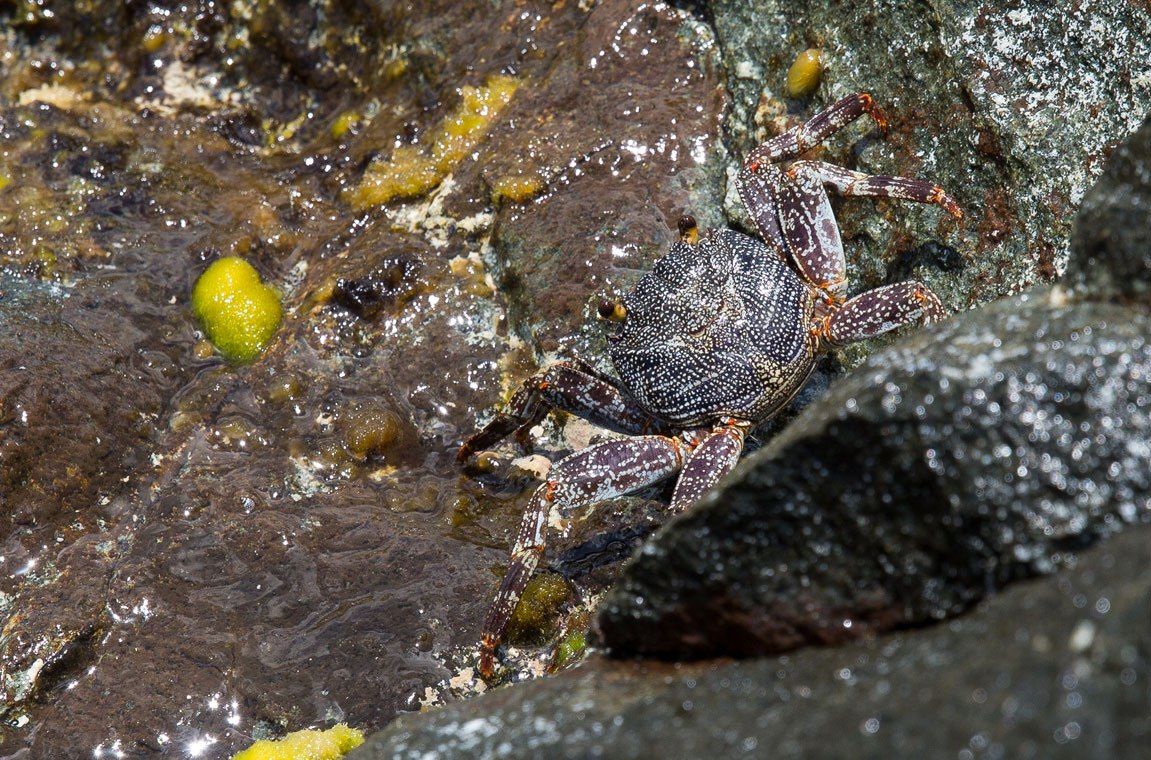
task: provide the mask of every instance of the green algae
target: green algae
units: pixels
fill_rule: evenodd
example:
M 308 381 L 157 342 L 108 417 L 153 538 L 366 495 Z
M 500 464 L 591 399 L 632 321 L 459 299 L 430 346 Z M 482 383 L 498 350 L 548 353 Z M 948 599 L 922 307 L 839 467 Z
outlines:
M 565 667 L 581 657 L 587 649 L 586 631 L 581 630 L 571 632 L 564 636 L 556 647 L 553 660 L 555 669 Z
M 259 740 L 250 747 L 234 755 L 232 760 L 336 760 L 365 742 L 363 732 L 342 723 L 324 731 L 316 730 L 304 730 L 293 732 L 278 740 Z
M 257 358 L 278 327 L 283 314 L 278 293 L 262 282 L 258 273 L 252 265 L 239 257 L 227 257 L 218 260 L 208 267 L 197 281 L 191 296 L 193 311 L 203 326 L 208 337 L 222 355 L 230 361 L 241 363 L 249 362 Z
M 486 135 L 493 120 L 510 101 L 521 83 L 514 77 L 499 75 L 490 77 L 483 87 L 462 87 L 460 105 L 434 129 L 430 147 L 426 149 L 417 145 L 402 145 L 394 150 L 390 160 L 373 162 L 367 169 L 360 184 L 345 195 L 348 202 L 360 209 L 376 206 L 398 199 L 417 198 L 436 188 L 461 160 L 473 152 Z
M 561 577 L 553 574 L 542 574 L 534 577 L 528 584 L 509 622 L 506 637 L 509 642 L 522 645 L 536 645 L 544 643 L 553 633 L 562 607 L 567 602 L 569 591 L 567 584 Z

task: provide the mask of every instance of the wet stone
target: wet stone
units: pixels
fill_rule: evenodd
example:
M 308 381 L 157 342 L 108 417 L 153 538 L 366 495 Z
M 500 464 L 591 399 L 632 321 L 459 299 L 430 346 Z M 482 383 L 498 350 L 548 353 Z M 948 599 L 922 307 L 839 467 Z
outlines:
M 1147 624 L 1151 577 L 1146 570 L 1148 527 L 1137 527 L 1077 555 L 1072 567 L 1054 576 L 1015 585 L 952 623 L 885 635 L 835 648 L 810 648 L 785 656 L 671 665 L 652 661 L 622 662 L 600 657 L 557 676 L 491 692 L 475 699 L 424 714 L 404 716 L 349 756 L 349 760 L 466 756 L 475 758 L 698 757 L 960 757 L 1107 758 L 1140 756 L 1151 737 L 1151 629 Z
M 1102 178 L 1088 193 L 1076 222 L 1075 248 L 1068 274 L 1069 283 L 1083 287 L 1089 297 L 1105 299 L 1114 294 L 1127 301 L 1151 304 L 1151 120 L 1115 151 Z
M 616 656 L 639 654 L 672 658 L 761 655 L 813 644 L 833 644 L 882 630 L 934 622 L 958 614 L 988 594 L 1022 578 L 1053 571 L 1083 549 L 1128 524 L 1151 520 L 1151 477 L 1146 468 L 1151 421 L 1149 323 L 1145 315 L 1115 305 L 1069 304 L 1059 292 L 1037 290 L 925 329 L 871 358 L 836 384 L 767 446 L 744 460 L 725 482 L 647 543 L 602 605 L 598 622 L 604 645 Z
M 482 174 L 487 182 L 530 171 L 544 178 L 547 190 L 528 204 L 501 204 L 492 239 L 493 276 L 510 303 L 510 315 L 517 332 L 544 353 L 573 352 L 596 354 L 600 330 L 592 316 L 597 300 L 626 291 L 676 238 L 675 223 L 685 213 L 693 213 L 704 226 L 720 226 L 724 155 L 718 123 L 725 103 L 711 31 L 683 11 L 657 4 L 600 3 L 560 52 L 552 68 L 540 82 L 530 84 L 508 108 L 506 125 L 493 131 Z

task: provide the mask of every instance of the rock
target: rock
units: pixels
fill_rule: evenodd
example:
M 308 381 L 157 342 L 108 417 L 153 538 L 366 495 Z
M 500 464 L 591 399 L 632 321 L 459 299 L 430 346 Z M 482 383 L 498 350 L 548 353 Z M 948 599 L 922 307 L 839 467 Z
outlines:
M 1022 578 L 1054 570 L 1080 549 L 1127 524 L 1151 519 L 1151 475 L 1147 468 L 1151 423 L 1149 318 L 1123 307 L 1093 303 L 1061 304 L 1062 295 L 1041 290 L 955 317 L 875 355 L 841 381 L 762 450 L 745 459 L 723 484 L 650 540 L 603 603 L 599 623 L 605 645 L 616 656 L 640 654 L 677 658 L 760 655 L 810 644 L 829 644 L 896 627 L 923 624 L 953 616 L 993 591 Z
M 989 4 L 972 0 L 935 0 L 923 3 L 847 4 L 822 0 L 805 4 L 780 0 L 713 0 L 705 5 L 716 31 L 733 101 L 727 128 L 738 157 L 760 139 L 809 116 L 844 93 L 869 91 L 890 117 L 886 138 L 857 126 L 830 141 L 830 160 L 869 173 L 920 176 L 935 180 L 955 196 L 968 216 L 957 229 L 937 209 L 865 200 L 844 200 L 837 213 L 845 242 L 853 287 L 860 290 L 883 284 L 886 270 L 907 252 L 927 243 L 940 243 L 959 251 L 968 263 L 961 272 L 947 271 L 925 258 L 915 272 L 954 309 L 970 307 L 1055 278 L 1067 265 L 1072 220 L 1087 188 L 1101 172 L 1111 146 L 1138 128 L 1151 106 L 1151 84 L 1145 64 L 1151 57 L 1151 10 L 1146 5 L 1113 0 L 1083 4 L 1070 0 Z M 826 68 L 819 91 L 808 101 L 786 98 L 786 71 L 798 52 L 821 47 Z M 874 343 L 846 353 L 852 367 L 875 347 Z M 742 215 L 729 187 L 729 212 Z
M 1151 628 L 1148 623 L 1151 576 L 1146 567 L 1149 530 L 1139 526 L 1077 556 L 1072 569 L 1038 581 L 1017 584 L 952 623 L 877 637 L 832 649 L 808 649 L 786 656 L 752 660 L 681 664 L 617 662 L 600 658 L 554 677 L 503 689 L 426 714 L 404 716 L 350 755 L 348 760 L 467 757 L 475 758 L 698 757 L 987 757 L 1102 758 L 1140 756 L 1151 737 Z
M 494 134 L 484 154 L 491 156 L 483 173 L 490 183 L 503 175 L 538 175 L 544 179 L 548 191 L 527 205 L 507 203 L 500 208 L 492 241 L 494 274 L 511 307 L 510 316 L 520 333 L 545 353 L 583 353 L 598 359 L 601 333 L 589 307 L 603 297 L 626 291 L 675 238 L 678 217 L 691 212 L 706 226 L 720 225 L 724 154 L 719 125 L 726 101 L 711 30 L 684 12 L 662 4 L 611 2 L 600 3 L 589 15 L 586 24 L 566 42 L 546 76 L 509 108 L 507 127 Z
M 1068 281 L 1087 289 L 1092 297 L 1103 298 L 1115 294 L 1124 300 L 1151 305 L 1151 119 L 1137 133 L 1115 151 L 1102 178 L 1088 193 L 1077 218 L 1073 257 L 1068 272 Z

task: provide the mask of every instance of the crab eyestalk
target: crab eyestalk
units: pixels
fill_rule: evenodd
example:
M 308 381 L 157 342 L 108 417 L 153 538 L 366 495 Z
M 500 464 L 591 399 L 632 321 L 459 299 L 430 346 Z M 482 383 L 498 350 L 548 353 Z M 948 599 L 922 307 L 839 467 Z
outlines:
M 681 242 L 690 245 L 694 245 L 698 242 L 699 234 L 696 219 L 690 215 L 684 215 L 678 222 L 677 226 L 679 235 Z
M 604 300 L 599 305 L 598 310 L 598 314 L 601 319 L 612 322 L 619 323 L 623 322 L 627 317 L 627 310 L 623 303 L 618 301 Z

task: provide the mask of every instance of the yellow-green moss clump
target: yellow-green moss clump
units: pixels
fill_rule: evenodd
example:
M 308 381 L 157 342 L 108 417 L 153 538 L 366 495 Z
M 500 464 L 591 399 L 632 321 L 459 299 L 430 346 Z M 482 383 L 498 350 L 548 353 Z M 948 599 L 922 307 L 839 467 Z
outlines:
M 249 748 L 234 755 L 232 760 L 337 760 L 353 749 L 364 743 L 364 735 L 360 730 L 351 728 L 345 724 L 338 724 L 325 731 L 313 730 L 304 730 L 293 732 L 278 740 L 259 740 Z
M 564 580 L 559 576 L 552 574 L 540 574 L 532 578 L 525 589 L 518 604 L 509 621 L 506 638 L 510 642 L 523 645 L 541 644 L 553 633 L 561 608 L 568 598 L 569 590 Z
M 790 96 L 794 98 L 806 97 L 815 91 L 818 87 L 823 70 L 822 51 L 814 48 L 803 51 L 798 55 L 787 73 L 787 89 Z
M 482 141 L 492 121 L 511 99 L 520 83 L 514 77 L 499 75 L 491 77 L 483 87 L 463 87 L 460 105 L 432 131 L 431 147 L 408 145 L 397 147 L 388 161 L 375 160 L 367 169 L 360 184 L 348 192 L 346 200 L 359 209 L 386 203 L 394 199 L 418 197 L 437 187 L 446 175 Z
M 249 263 L 239 257 L 228 257 L 217 260 L 209 266 L 196 282 L 192 294 L 192 308 L 210 340 L 224 357 L 231 361 L 244 363 L 255 359 L 269 341 L 280 323 L 282 312 L 279 296 L 273 289 L 262 282 L 258 273 Z
M 573 662 L 585 652 L 587 647 L 585 630 L 572 631 L 560 641 L 556 648 L 554 658 L 554 664 L 556 668 L 562 668 Z

